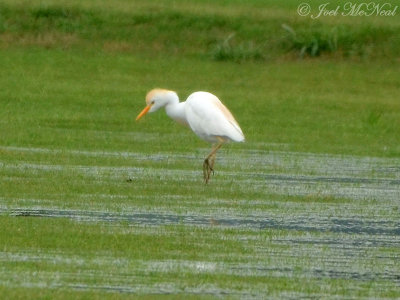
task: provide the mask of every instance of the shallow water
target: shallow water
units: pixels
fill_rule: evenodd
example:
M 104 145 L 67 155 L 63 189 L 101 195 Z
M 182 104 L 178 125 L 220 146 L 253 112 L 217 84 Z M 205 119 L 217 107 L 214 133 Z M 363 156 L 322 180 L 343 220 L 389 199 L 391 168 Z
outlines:
M 315 218 L 308 220 L 304 218 L 291 220 L 283 219 L 278 220 L 273 218 L 263 218 L 259 216 L 238 217 L 232 216 L 228 217 L 217 217 L 202 215 L 193 215 L 157 213 L 147 212 L 128 214 L 121 214 L 91 211 L 63 210 L 39 209 L 16 209 L 12 210 L 0 210 L 0 213 L 7 213 L 13 216 L 20 217 L 48 217 L 57 218 L 61 217 L 74 219 L 79 221 L 112 222 L 128 222 L 141 225 L 191 225 L 235 227 L 261 230 L 266 228 L 305 231 L 327 231 L 341 233 L 398 236 L 400 237 L 400 219 L 396 222 L 388 221 L 365 221 L 354 219 L 346 219 L 335 217 L 324 219 Z
M 50 178 L 68 179 L 70 184 L 81 187 L 82 191 L 71 198 L 62 194 L 17 193 L 13 196 L 1 195 L 0 200 L 0 215 L 19 218 L 67 218 L 77 222 L 99 224 L 117 231 L 131 229 L 155 237 L 181 233 L 166 232 L 161 229 L 170 226 L 209 230 L 217 240 L 231 239 L 242 243 L 242 252 L 232 252 L 233 257 L 225 261 L 227 254 L 211 251 L 208 257 L 203 259 L 137 259 L 133 261 L 123 257 L 111 257 L 106 253 L 98 253 L 95 257 L 22 248 L 0 252 L 0 284 L 17 287 L 62 288 L 80 290 L 99 290 L 111 293 L 212 295 L 242 298 L 260 298 L 268 292 L 265 286 L 245 282 L 248 277 L 284 278 L 330 280 L 345 280 L 349 291 L 367 291 L 372 298 L 380 296 L 379 291 L 393 290 L 400 285 L 400 253 L 395 250 L 400 248 L 400 159 L 251 150 L 237 150 L 221 151 L 217 159 L 217 168 L 209 189 L 221 189 L 225 197 L 206 197 L 196 194 L 180 193 L 179 189 L 160 195 L 131 193 L 129 189 L 137 184 L 161 184 L 165 182 L 196 187 L 202 185 L 201 172 L 202 153 L 209 149 L 198 149 L 195 154 L 160 153 L 147 155 L 133 152 L 90 151 L 0 146 L 0 150 L 20 155 L 21 159 L 10 161 L 0 160 L 0 174 L 2 181 L 17 187 L 24 179 L 39 185 L 48 183 Z M 168 280 L 168 273 L 223 275 L 243 278 L 243 286 L 238 289 L 209 284 L 187 287 L 183 283 Z M 321 298 L 335 296 L 335 288 L 329 282 L 321 281 L 321 292 L 282 291 L 273 295 L 278 298 Z M 89 159 L 86 164 L 50 163 L 48 157 L 56 157 L 60 155 L 67 156 L 76 162 L 81 157 Z M 85 184 L 92 187 L 113 186 L 114 190 L 97 192 L 85 188 Z M 39 263 L 48 268 L 34 272 L 24 265 L 31 263 Z M 148 279 L 155 275 L 166 279 L 153 283 Z M 34 160 L 24 160 L 23 154 L 36 155 Z M 252 196 L 239 198 L 234 195 L 238 191 Z M 267 239 L 259 237 L 267 231 L 273 235 Z M 64 271 L 70 268 L 80 268 L 80 273 Z M 117 166 L 102 164 L 111 158 Z M 235 233 L 230 236 L 225 234 L 225 229 Z M 199 240 L 199 247 L 207 247 Z

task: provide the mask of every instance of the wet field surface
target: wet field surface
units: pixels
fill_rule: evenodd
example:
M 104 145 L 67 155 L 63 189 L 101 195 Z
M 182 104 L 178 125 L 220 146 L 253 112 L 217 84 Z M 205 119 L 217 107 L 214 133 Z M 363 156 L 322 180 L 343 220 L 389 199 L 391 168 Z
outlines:
M 189 257 L 139 258 L 113 257 L 106 253 L 90 255 L 25 247 L 0 251 L 0 285 L 48 288 L 67 288 L 77 290 L 102 290 L 112 293 L 145 294 L 180 294 L 258 298 L 267 293 L 271 295 L 271 287 L 262 283 L 264 279 L 295 280 L 318 285 L 313 291 L 303 288 L 273 291 L 272 296 L 288 298 L 315 298 L 346 294 L 349 298 L 400 297 L 400 159 L 252 150 L 225 150 L 217 157 L 216 172 L 209 187 L 201 182 L 201 162 L 204 149 L 200 149 L 194 154 L 145 154 L 129 152 L 63 150 L 39 148 L 0 147 L 0 151 L 12 155 L 20 155 L 21 160 L 0 160 L 1 179 L 11 184 L 28 181 L 38 187 L 42 184 L 59 182 L 77 188 L 78 192 L 64 194 L 53 191 L 47 194 L 33 189 L 10 192 L 0 197 L 0 215 L 12 218 L 69 219 L 83 226 L 98 224 L 117 234 L 144 234 L 155 238 L 176 237 L 183 231 L 199 231 L 208 237 L 197 241 L 199 249 L 207 246 L 207 239 L 240 243 L 240 249 L 210 251 L 195 259 Z M 241 288 L 219 283 L 212 284 L 188 285 L 183 281 L 168 279 L 168 274 L 223 276 L 241 278 Z M 44 268 L 34 272 L 26 266 L 37 262 Z M 53 157 L 63 156 L 69 158 L 55 163 Z M 72 271 L 79 267 L 79 274 Z M 215 192 L 203 191 L 211 188 Z M 148 280 L 156 276 L 157 280 Z
M 244 218 L 226 217 L 218 217 L 194 215 L 180 215 L 157 213 L 148 213 L 148 212 L 128 214 L 117 214 L 101 212 L 87 211 L 61 210 L 31 209 L 16 209 L 8 212 L 13 216 L 20 217 L 36 217 L 69 218 L 80 221 L 115 222 L 128 222 L 133 224 L 146 225 L 172 225 L 181 224 L 185 225 L 214 226 L 221 226 L 237 228 L 262 229 L 270 228 L 275 229 L 310 231 L 333 232 L 355 234 L 386 235 L 385 236 L 400 235 L 400 221 L 364 221 L 351 219 L 333 218 L 322 220 L 315 218 L 311 220 L 302 219 L 288 220 L 283 220 L 271 218 L 261 218 L 258 216 Z

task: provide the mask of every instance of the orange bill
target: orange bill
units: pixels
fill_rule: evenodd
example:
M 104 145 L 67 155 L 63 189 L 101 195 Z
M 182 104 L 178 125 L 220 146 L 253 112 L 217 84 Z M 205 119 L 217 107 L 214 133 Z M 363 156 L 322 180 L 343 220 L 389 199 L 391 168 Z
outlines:
M 151 107 L 151 105 L 149 105 L 145 107 L 136 118 L 136 122 L 138 120 L 146 114 L 147 114 Z

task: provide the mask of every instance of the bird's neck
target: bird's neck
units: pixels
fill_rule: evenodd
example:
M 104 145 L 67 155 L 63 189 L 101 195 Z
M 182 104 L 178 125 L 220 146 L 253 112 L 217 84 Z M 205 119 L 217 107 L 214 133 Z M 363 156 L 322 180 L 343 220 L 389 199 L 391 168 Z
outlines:
M 186 118 L 185 107 L 185 102 L 179 102 L 179 98 L 177 101 L 175 101 L 168 103 L 165 107 L 166 112 L 169 117 L 182 124 L 188 126 L 188 123 Z

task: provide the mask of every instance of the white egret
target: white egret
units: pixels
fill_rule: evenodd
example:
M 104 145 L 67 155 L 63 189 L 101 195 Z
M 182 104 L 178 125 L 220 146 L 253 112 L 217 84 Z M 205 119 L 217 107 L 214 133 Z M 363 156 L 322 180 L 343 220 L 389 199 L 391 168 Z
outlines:
M 205 159 L 203 165 L 203 171 L 205 183 L 208 183 L 211 173 L 214 172 L 214 166 L 216 153 L 224 143 L 232 141 L 237 142 L 244 142 L 244 137 L 243 132 L 231 113 L 214 94 L 206 92 L 195 92 L 190 95 L 185 102 L 179 102 L 179 98 L 176 92 L 164 89 L 152 89 L 146 96 L 146 106 L 135 119 L 138 120 L 149 112 L 154 112 L 163 107 L 169 117 L 180 123 L 190 127 L 194 133 L 202 139 L 213 144 L 212 150 Z

